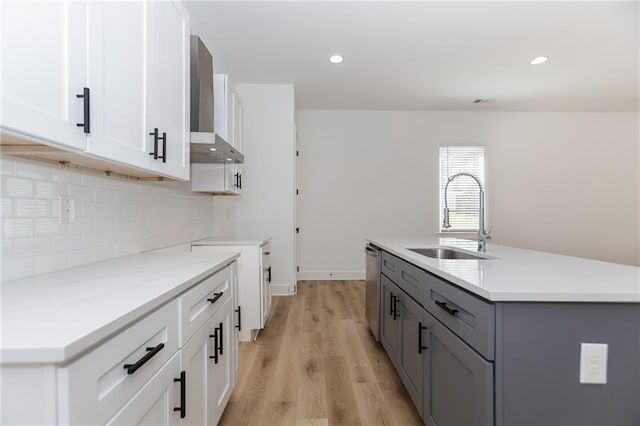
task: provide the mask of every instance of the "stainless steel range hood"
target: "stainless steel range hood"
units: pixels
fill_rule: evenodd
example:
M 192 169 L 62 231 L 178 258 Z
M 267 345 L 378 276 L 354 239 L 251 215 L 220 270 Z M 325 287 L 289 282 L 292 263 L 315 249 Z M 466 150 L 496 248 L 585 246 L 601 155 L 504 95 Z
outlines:
M 213 58 L 207 48 L 198 36 L 192 35 L 190 40 L 191 94 L 191 120 L 190 124 L 191 132 L 190 158 L 192 163 L 244 163 L 244 156 L 221 137 L 214 133 Z

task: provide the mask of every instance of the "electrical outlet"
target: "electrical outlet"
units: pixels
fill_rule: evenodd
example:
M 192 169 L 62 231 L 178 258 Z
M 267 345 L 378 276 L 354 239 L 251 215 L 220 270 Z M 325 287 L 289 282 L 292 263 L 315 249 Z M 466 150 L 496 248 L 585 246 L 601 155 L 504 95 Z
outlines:
M 580 384 L 607 384 L 607 362 L 608 344 L 585 343 L 581 343 L 580 358 Z
M 65 196 L 59 196 L 60 204 L 60 223 L 75 223 L 75 200 L 73 197 Z

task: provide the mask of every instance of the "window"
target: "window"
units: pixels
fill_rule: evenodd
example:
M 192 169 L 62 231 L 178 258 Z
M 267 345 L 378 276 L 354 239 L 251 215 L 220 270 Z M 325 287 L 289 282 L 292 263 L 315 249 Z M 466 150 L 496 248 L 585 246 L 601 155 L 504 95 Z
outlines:
M 439 228 L 441 232 L 452 232 L 477 231 L 479 220 L 479 187 L 473 178 L 466 176 L 460 176 L 451 181 L 447 190 L 447 203 L 449 210 L 449 222 L 451 227 L 445 230 L 442 226 L 445 204 L 444 196 L 445 188 L 449 177 L 457 173 L 465 172 L 470 173 L 477 177 L 485 190 L 485 159 L 483 146 L 440 146 L 439 151 L 440 179 L 440 191 Z

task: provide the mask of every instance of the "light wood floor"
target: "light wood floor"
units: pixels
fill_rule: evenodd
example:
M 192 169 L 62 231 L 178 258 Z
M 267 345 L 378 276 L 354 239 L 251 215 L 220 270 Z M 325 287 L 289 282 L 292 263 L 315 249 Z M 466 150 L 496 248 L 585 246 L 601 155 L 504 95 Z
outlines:
M 220 422 L 223 425 L 422 425 L 421 420 L 383 348 L 370 334 L 364 315 L 364 281 L 300 281 L 298 285 L 298 295 L 291 297 L 274 297 L 272 311 L 266 327 L 254 343 L 240 343 L 240 375 L 233 394 Z

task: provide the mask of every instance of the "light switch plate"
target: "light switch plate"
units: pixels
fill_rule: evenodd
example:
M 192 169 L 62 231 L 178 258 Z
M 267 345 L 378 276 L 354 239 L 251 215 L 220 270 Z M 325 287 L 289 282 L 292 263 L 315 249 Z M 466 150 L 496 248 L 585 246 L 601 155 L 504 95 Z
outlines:
M 607 384 L 607 362 L 608 344 L 596 343 L 581 343 L 580 358 L 580 384 Z
M 75 198 L 68 196 L 59 196 L 60 206 L 60 223 L 75 223 Z

